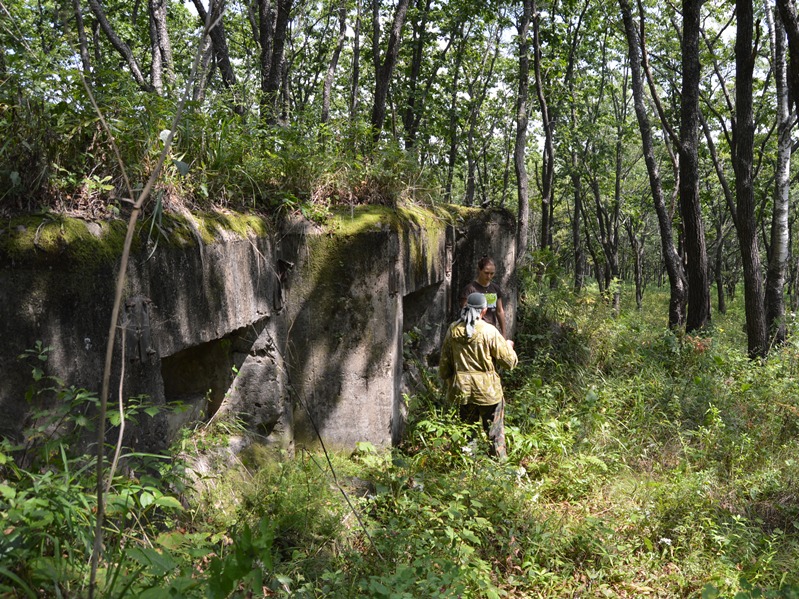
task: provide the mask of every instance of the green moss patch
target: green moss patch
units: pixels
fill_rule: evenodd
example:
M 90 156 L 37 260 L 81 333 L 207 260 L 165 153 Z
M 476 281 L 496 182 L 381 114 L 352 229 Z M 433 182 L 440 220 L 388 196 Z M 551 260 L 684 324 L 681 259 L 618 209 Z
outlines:
M 86 270 L 105 264 L 113 264 L 121 255 L 127 230 L 127 222 L 120 220 L 91 222 L 59 215 L 48 214 L 20 217 L 12 220 L 0 230 L 0 264 L 39 266 L 68 265 Z M 271 229 L 268 221 L 260 216 L 227 212 L 193 214 L 190 221 L 185 217 L 178 215 L 164 216 L 157 227 L 146 217 L 137 224 L 137 231 L 133 241 L 133 252 L 139 251 L 149 238 L 161 244 L 180 246 L 214 243 L 232 234 L 241 238 L 266 236 Z
M 0 262 L 7 262 L 12 264 L 45 265 L 56 265 L 70 263 L 79 264 L 86 268 L 91 268 L 112 263 L 117 259 L 123 249 L 127 224 L 121 221 L 114 221 L 91 223 L 79 219 L 50 215 L 44 216 L 30 216 L 13 219 L 0 233 Z
M 453 213 L 443 208 L 424 208 L 413 206 L 395 208 L 381 205 L 361 205 L 348 208 L 333 208 L 327 225 L 334 235 L 354 235 L 365 232 L 384 230 L 388 228 L 397 231 L 408 225 L 414 225 L 427 229 L 438 229 L 453 221 Z

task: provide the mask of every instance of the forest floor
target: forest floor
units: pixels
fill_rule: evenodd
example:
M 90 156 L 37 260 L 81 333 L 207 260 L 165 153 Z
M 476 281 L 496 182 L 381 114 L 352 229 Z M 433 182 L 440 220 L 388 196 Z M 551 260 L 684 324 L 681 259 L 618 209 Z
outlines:
M 731 299 L 727 314 L 714 314 L 712 327 L 701 336 L 676 335 L 666 330 L 667 290 L 648 288 L 641 312 L 625 304 L 617 317 L 594 288 L 578 296 L 527 282 L 521 293 L 516 336 L 520 367 L 506 374 L 508 459 L 501 463 L 488 456 L 482 434 L 458 423 L 452 407 L 444 404 L 435 371 L 421 368 L 423 386 L 408 400 L 410 417 L 406 442 L 387 453 L 363 443 L 349 456 L 299 451 L 295 458 L 277 462 L 264 458 L 255 445 L 231 461 L 226 449 L 243 431 L 235 421 L 187 429 L 169 457 L 130 456 L 146 462 L 137 476 L 118 476 L 109 495 L 105 554 L 98 572 L 98 596 L 135 597 L 586 597 L 799 597 L 799 453 L 799 337 L 792 335 L 764 361 L 747 360 L 741 298 Z M 90 462 L 51 447 L 47 465 L 12 463 L 13 448 L 0 447 L 0 516 L 7 523 L 0 546 L 0 596 L 86 596 L 93 516 Z M 214 476 L 186 477 L 186 468 L 200 458 L 221 463 Z

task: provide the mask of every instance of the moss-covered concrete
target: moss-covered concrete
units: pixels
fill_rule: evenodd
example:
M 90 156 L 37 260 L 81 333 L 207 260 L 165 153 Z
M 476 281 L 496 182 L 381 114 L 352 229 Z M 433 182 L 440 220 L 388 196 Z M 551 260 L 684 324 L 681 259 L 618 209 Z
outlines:
M 123 249 L 127 223 L 120 221 L 113 221 L 90 224 L 80 219 L 48 215 L 44 216 L 30 216 L 13 219 L 0 232 L 0 263 L 34 266 L 38 264 L 45 265 L 62 264 L 66 266 L 75 265 L 88 269 L 111 263 L 117 259 Z
M 47 214 L 18 217 L 7 222 L 0 230 L 0 263 L 18 266 L 54 265 L 61 264 L 82 270 L 115 263 L 121 254 L 127 230 L 127 222 L 120 220 L 89 222 L 81 219 L 59 215 Z M 179 215 L 164 215 L 159 223 L 153 224 L 149 217 L 138 221 L 132 249 L 140 252 L 146 243 L 180 247 L 193 246 L 201 242 L 206 245 L 229 239 L 231 235 L 241 238 L 267 236 L 273 229 L 271 222 L 263 217 L 226 211 L 192 214 L 190 223 L 187 217 Z
M 448 322 L 451 284 L 462 283 L 452 263 L 453 251 L 462 266 L 473 269 L 473 255 L 505 253 L 513 237 L 512 221 L 494 218 L 480 209 L 449 206 L 431 207 L 354 206 L 335 209 L 323 224 L 290 218 L 278 224 L 269 219 L 223 211 L 188 215 L 165 215 L 157 225 L 148 217 L 138 223 L 125 298 L 138 300 L 148 315 L 155 354 L 151 361 L 126 368 L 129 388 L 165 397 L 164 386 L 174 393 L 169 360 L 229 338 L 238 344 L 232 358 L 240 375 L 224 394 L 224 405 L 252 416 L 262 434 L 300 440 L 303 430 L 311 440 L 316 432 L 308 423 L 312 416 L 328 443 L 336 445 L 365 440 L 382 445 L 395 441 L 403 418 L 398 380 L 402 378 L 402 336 L 405 314 L 412 325 L 425 326 L 433 345 L 439 337 L 435 327 Z M 0 296 L 5 290 L 6 307 L 0 311 L 8 338 L 25 348 L 39 338 L 54 346 L 53 373 L 79 385 L 94 385 L 100 378 L 117 265 L 125 237 L 127 222 L 89 223 L 76 219 L 40 215 L 0 224 Z M 0 381 L 0 408 L 13 407 L 24 414 L 22 375 Z M 0 370 L 11 371 L 20 350 L 9 345 L 0 355 Z M 211 367 L 193 369 L 200 389 L 210 388 Z M 297 409 L 297 397 L 307 404 L 308 415 Z M 208 351 L 208 359 L 221 359 Z

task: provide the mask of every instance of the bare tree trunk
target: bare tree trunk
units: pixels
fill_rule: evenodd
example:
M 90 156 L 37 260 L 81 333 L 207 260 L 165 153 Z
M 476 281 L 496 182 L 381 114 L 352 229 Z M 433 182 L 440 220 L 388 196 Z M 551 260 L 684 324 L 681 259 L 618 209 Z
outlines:
M 417 0 L 416 11 L 419 16 L 413 26 L 413 46 L 410 70 L 408 81 L 408 93 L 407 104 L 403 113 L 403 126 L 405 134 L 405 146 L 407 150 L 415 146 L 418 122 L 418 114 L 422 109 L 422 98 L 418 97 L 419 93 L 418 86 L 421 68 L 426 57 L 424 52 L 429 36 L 427 29 L 427 25 L 432 0 Z
M 272 56 L 275 20 L 275 15 L 272 4 L 270 0 L 258 0 L 258 40 L 260 49 L 259 58 L 260 83 L 261 99 L 261 108 L 262 112 L 266 112 L 268 108 L 264 101 L 268 87 L 270 69 Z
M 670 297 L 668 322 L 671 329 L 681 328 L 685 321 L 685 305 L 687 297 L 687 283 L 681 261 L 675 247 L 672 232 L 672 223 L 665 204 L 657 159 L 654 150 L 652 131 L 645 105 L 643 76 L 641 70 L 641 52 L 637 29 L 633 21 L 629 0 L 619 0 L 623 18 L 629 53 L 635 109 L 642 140 L 643 152 L 649 176 L 650 186 L 658 219 L 662 253 L 670 284 Z
M 502 30 L 497 26 L 495 40 L 493 34 L 489 39 L 489 44 L 483 56 L 478 74 L 471 80 L 468 87 L 470 96 L 469 125 L 466 154 L 467 162 L 467 180 L 464 204 L 471 207 L 474 203 L 475 189 L 475 173 L 477 166 L 477 160 L 475 148 L 475 140 L 477 132 L 478 120 L 487 93 L 488 85 L 492 77 L 495 62 L 499 53 L 499 38 Z M 475 92 L 475 86 L 482 80 L 479 91 Z M 490 56 L 490 61 L 487 75 L 485 72 L 486 66 Z M 493 44 L 494 52 L 490 51 Z
M 634 261 L 634 278 L 635 286 L 636 306 L 638 311 L 642 311 L 643 285 L 643 266 L 644 244 L 637 238 L 631 219 L 626 219 L 625 225 L 630 243 Z
M 339 7 L 339 32 L 336 46 L 330 61 L 323 86 L 321 123 L 325 123 L 329 120 L 330 102 L 332 86 L 338 61 L 346 39 L 346 18 L 347 10 L 345 1 L 342 1 Z
M 525 161 L 525 154 L 527 143 L 528 111 L 529 79 L 529 45 L 528 34 L 533 12 L 533 0 L 523 0 L 523 11 L 517 26 L 519 45 L 519 84 L 516 106 L 516 138 L 514 150 L 514 162 L 517 179 L 518 211 L 516 245 L 516 255 L 517 265 L 522 262 L 527 252 L 530 216 L 528 190 L 528 178 Z
M 574 198 L 574 206 L 571 231 L 574 255 L 574 291 L 579 294 L 584 286 L 585 274 L 585 253 L 582 244 L 580 232 L 580 214 L 582 210 L 582 183 L 578 168 L 578 158 L 576 149 L 572 149 L 571 156 L 571 176 Z
M 770 33 L 776 88 L 778 140 L 770 250 L 766 277 L 765 300 L 766 324 L 767 330 L 774 343 L 783 344 L 786 334 L 784 293 L 786 264 L 788 257 L 788 225 L 791 146 L 791 132 L 793 120 L 790 114 L 788 99 L 785 30 L 780 17 L 775 19 L 770 4 L 766 2 L 765 10 Z
M 533 53 L 535 82 L 538 101 L 541 112 L 542 126 L 544 130 L 544 150 L 542 155 L 541 208 L 542 213 L 541 222 L 541 249 L 545 249 L 551 246 L 552 237 L 551 226 L 552 204 L 552 194 L 554 175 L 554 154 L 553 125 L 544 91 L 544 85 L 541 70 L 541 49 L 539 29 L 539 16 L 535 0 L 532 1 L 533 20 Z
M 700 14 L 701 0 L 683 0 L 682 78 L 679 177 L 680 206 L 687 259 L 688 295 L 688 308 L 686 324 L 686 332 L 703 329 L 711 320 L 709 285 L 704 227 L 702 219 L 699 195 L 698 146 L 698 126 L 700 63 L 699 58 Z
M 350 110 L 350 121 L 354 122 L 357 114 L 360 73 L 360 41 L 361 19 L 361 0 L 356 0 L 356 18 L 354 27 L 353 44 L 352 73 L 352 81 L 349 106 Z
M 379 138 L 386 115 L 386 103 L 392 75 L 398 57 L 402 31 L 410 0 L 399 0 L 397 5 L 384 59 L 376 73 L 375 93 L 371 121 L 375 141 Z
M 718 310 L 720 314 L 726 314 L 726 303 L 725 298 L 723 273 L 724 265 L 723 260 L 724 238 L 722 223 L 719 219 L 716 226 L 717 245 L 715 252 L 715 257 L 714 261 L 715 265 L 714 271 L 717 290 Z
M 203 102 L 206 89 L 211 77 L 213 66 L 212 62 L 213 54 L 213 47 L 209 36 L 203 39 L 202 57 L 192 94 L 192 100 L 195 102 Z
M 152 52 L 154 60 L 156 51 L 157 52 L 162 74 L 165 79 L 167 84 L 173 85 L 175 80 L 173 55 L 167 27 L 167 0 L 148 0 L 148 7 L 151 26 L 151 37 L 154 30 L 155 36 Z
M 209 33 L 214 51 L 215 61 L 225 87 L 232 90 L 235 86 L 237 81 L 233 65 L 230 60 L 226 34 L 224 26 L 223 16 L 225 5 L 222 0 L 211 0 L 210 8 L 211 14 L 211 23 L 216 23 Z M 192 0 L 202 22 L 207 22 L 208 16 L 201 0 Z M 244 108 L 234 99 L 233 110 L 238 114 L 243 114 Z
M 579 164 L 579 154 L 573 141 L 570 153 L 570 177 L 572 182 L 574 206 L 571 228 L 574 259 L 574 292 L 580 294 L 584 285 L 586 262 L 580 232 L 580 215 L 582 211 L 583 192 Z M 576 130 L 577 122 L 576 109 L 574 93 L 574 77 L 576 57 L 576 50 L 580 42 L 580 31 L 582 23 L 590 4 L 590 0 L 586 0 L 573 32 L 565 77 L 569 91 L 570 121 L 572 128 Z
M 735 111 L 736 121 L 733 131 L 733 163 L 736 179 L 737 229 L 742 258 L 744 281 L 744 294 L 749 357 L 765 356 L 768 351 L 768 341 L 762 284 L 762 273 L 759 254 L 754 207 L 753 180 L 752 176 L 754 137 L 753 100 L 753 76 L 754 62 L 753 39 L 753 11 L 752 0 L 736 0 L 737 30 L 735 45 L 736 68 Z
M 155 91 L 154 87 L 145 78 L 130 48 L 116 33 L 107 19 L 101 6 L 98 0 L 88 0 L 89 5 L 97 20 L 101 28 L 112 45 L 126 61 L 133 77 L 136 82 L 142 90 L 149 92 Z
M 788 38 L 789 50 L 788 73 L 789 101 L 795 104 L 797 112 L 799 112 L 799 18 L 797 15 L 797 9 L 794 0 L 777 0 L 776 3 Z
M 163 70 L 162 57 L 159 45 L 158 33 L 155 20 L 156 20 L 154 2 L 151 0 L 148 2 L 149 16 L 149 31 L 151 47 L 151 72 L 150 77 L 152 85 L 158 95 L 163 95 Z
M 279 92 L 284 74 L 284 51 L 288 26 L 292 4 L 292 0 L 278 0 L 276 5 L 277 11 L 275 16 L 271 42 L 271 52 L 269 58 L 269 66 L 267 74 L 261 73 L 262 88 L 261 105 L 261 118 L 270 124 L 276 123 L 280 112 L 278 108 Z
M 75 16 L 79 43 L 79 50 L 83 71 L 87 78 L 90 79 L 91 75 L 91 65 L 88 48 L 88 43 L 85 30 L 82 12 L 80 5 L 80 0 L 73 0 L 73 8 Z
M 464 48 L 468 34 L 464 35 L 463 26 L 464 26 L 462 21 L 457 33 L 458 41 L 458 45 L 456 51 L 455 61 L 452 70 L 452 80 L 450 88 L 449 130 L 449 147 L 447 159 L 447 173 L 444 196 L 448 202 L 452 201 L 452 188 L 459 140 L 458 135 L 457 105 L 462 61 L 464 52 Z

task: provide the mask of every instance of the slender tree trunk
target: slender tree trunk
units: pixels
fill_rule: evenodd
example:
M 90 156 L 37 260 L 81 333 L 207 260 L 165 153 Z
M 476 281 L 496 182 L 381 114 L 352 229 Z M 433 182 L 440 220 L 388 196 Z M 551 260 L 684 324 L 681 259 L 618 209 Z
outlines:
M 585 274 L 585 255 L 581 240 L 580 229 L 580 214 L 582 210 L 583 193 L 582 188 L 582 183 L 578 168 L 578 157 L 576 149 L 572 149 L 571 156 L 571 176 L 574 198 L 574 205 L 571 231 L 574 256 L 574 289 L 575 293 L 579 294 L 584 286 Z
M 720 314 L 726 314 L 726 304 L 724 288 L 724 280 L 723 276 L 724 266 L 723 260 L 724 240 L 723 229 L 720 218 L 716 226 L 717 244 L 715 252 L 715 257 L 714 261 L 715 265 L 714 271 L 716 283 L 718 303 L 718 310 Z
M 608 229 L 611 257 L 610 263 L 612 278 L 616 280 L 614 284 L 613 309 L 616 315 L 620 314 L 621 275 L 619 267 L 619 255 L 620 237 L 619 232 L 622 197 L 622 191 L 624 147 L 624 128 L 627 120 L 628 108 L 628 95 L 627 86 L 628 80 L 625 72 L 624 81 L 619 99 L 616 103 L 617 136 L 615 152 L 614 199 L 613 203 L 612 218 L 608 223 Z
M 353 42 L 352 75 L 352 83 L 350 91 L 350 104 L 349 102 L 350 121 L 354 123 L 357 115 L 360 79 L 360 41 L 361 19 L 361 0 L 356 0 L 356 18 L 354 27 Z
M 233 65 L 230 60 L 224 23 L 223 16 L 225 6 L 222 0 L 211 0 L 210 8 L 211 14 L 211 24 L 216 23 L 209 32 L 214 52 L 216 66 L 219 70 L 224 85 L 227 89 L 234 90 L 237 80 Z M 201 0 L 192 0 L 202 24 L 207 22 L 207 12 Z M 235 99 L 235 92 L 234 95 L 233 110 L 238 114 L 244 114 L 244 108 Z
M 202 102 L 205 96 L 206 89 L 211 77 L 213 68 L 212 60 L 213 56 L 213 47 L 210 38 L 206 36 L 203 40 L 202 58 L 192 93 L 192 100 L 195 102 Z
M 452 80 L 450 88 L 451 92 L 449 114 L 449 149 L 447 159 L 447 175 L 445 187 L 445 197 L 448 202 L 452 202 L 452 188 L 459 141 L 458 130 L 458 117 L 457 113 L 459 84 L 460 84 L 461 67 L 464 51 L 467 36 L 464 36 L 462 21 L 458 33 L 458 43 L 456 51 L 455 61 L 452 70 Z
M 142 90 L 149 92 L 155 91 L 154 87 L 148 82 L 142 73 L 138 63 L 129 47 L 116 33 L 109 22 L 98 0 L 88 0 L 89 5 L 97 20 L 100 27 L 112 45 L 117 51 L 126 61 L 133 77 L 136 82 Z
M 528 34 L 533 12 L 533 0 L 523 0 L 523 11 L 517 26 L 519 45 L 519 71 L 518 92 L 516 104 L 516 138 L 514 150 L 514 162 L 517 179 L 518 210 L 516 244 L 516 259 L 518 265 L 523 261 L 527 253 L 530 215 L 529 211 L 528 180 L 525 159 L 527 140 L 529 80 L 529 45 Z
M 766 2 L 765 9 L 770 32 L 776 87 L 778 141 L 773 210 L 772 215 L 770 253 L 766 277 L 765 300 L 766 324 L 767 330 L 774 343 L 783 344 L 786 335 L 784 294 L 785 270 L 788 257 L 788 225 L 792 119 L 789 110 L 785 38 L 785 29 L 780 18 L 774 18 L 770 4 Z
M 554 175 L 554 154 L 553 125 L 547 101 L 544 92 L 544 86 L 541 68 L 541 48 L 539 26 L 540 18 L 535 0 L 532 1 L 533 48 L 533 52 L 535 83 L 538 101 L 541 112 L 542 125 L 544 132 L 544 150 L 542 155 L 541 208 L 542 213 L 541 224 L 541 248 L 545 249 L 551 246 L 552 237 L 551 226 L 552 204 L 552 194 Z
M 768 351 L 768 340 L 765 315 L 761 268 L 758 245 L 755 215 L 752 173 L 753 165 L 754 130 L 753 109 L 753 76 L 754 62 L 753 39 L 753 11 L 752 0 L 736 0 L 737 30 L 735 45 L 736 68 L 735 109 L 736 122 L 733 131 L 733 162 L 736 179 L 737 230 L 742 259 L 744 279 L 744 295 L 749 357 L 765 356 Z
M 278 92 L 281 88 L 281 82 L 286 76 L 284 56 L 284 51 L 292 4 L 292 0 L 277 0 L 277 12 L 275 19 L 269 68 L 262 94 L 261 104 L 262 110 L 261 117 L 271 124 L 276 123 L 279 115 L 278 104 L 279 96 Z M 266 114 L 262 112 L 265 108 Z M 265 80 L 262 74 L 262 81 Z
M 427 25 L 432 0 L 417 0 L 416 9 L 418 17 L 413 23 L 413 35 L 412 56 L 408 80 L 408 93 L 407 104 L 403 113 L 403 126 L 405 134 L 405 146 L 407 150 L 415 146 L 418 123 L 417 113 L 421 111 L 423 102 L 419 95 L 418 85 L 422 66 L 425 60 L 425 50 L 429 36 L 427 30 Z
M 323 88 L 321 122 L 326 123 L 329 119 L 330 106 L 332 86 L 334 80 L 336 67 L 346 39 L 346 23 L 347 5 L 345 1 L 342 1 L 339 7 L 339 32 L 336 46 L 333 52 L 327 71 Z
M 635 109 L 642 140 L 643 152 L 649 177 L 650 186 L 658 219 L 662 253 L 670 285 L 670 297 L 668 322 L 671 329 L 681 328 L 685 321 L 685 305 L 687 297 L 687 283 L 681 261 L 675 247 L 672 232 L 672 223 L 665 203 L 657 159 L 654 150 L 653 136 L 645 104 L 643 75 L 641 69 L 641 55 L 637 29 L 633 21 L 629 0 L 619 0 L 623 18 L 629 53 Z
M 152 85 L 158 95 L 163 95 L 163 67 L 156 21 L 157 16 L 155 14 L 156 9 L 154 1 L 150 0 L 148 3 L 149 13 L 149 29 L 151 49 L 151 73 L 150 77 Z
M 578 294 L 583 290 L 586 266 L 580 231 L 580 227 L 583 196 L 579 154 L 576 143 L 572 140 L 570 152 L 570 176 L 572 183 L 574 206 L 571 229 L 574 258 L 574 292 Z M 580 32 L 584 18 L 591 3 L 590 0 L 585 0 L 584 4 L 576 24 L 573 30 L 565 78 L 569 92 L 570 122 L 572 130 L 577 130 L 576 101 L 574 93 L 574 78 L 576 58 L 576 51 L 581 41 Z
M 470 98 L 469 109 L 469 128 L 467 138 L 466 156 L 467 160 L 467 180 L 464 204 L 471 207 L 474 203 L 475 189 L 476 185 L 475 178 L 478 157 L 476 156 L 475 143 L 478 125 L 478 120 L 492 75 L 495 61 L 499 53 L 499 38 L 494 39 L 493 34 L 489 40 L 489 46 L 483 56 L 478 75 L 468 84 Z M 501 30 L 498 26 L 496 32 L 497 36 L 501 35 Z M 487 62 L 489 62 L 487 74 L 485 71 Z M 475 87 L 480 84 L 479 90 L 475 92 Z M 496 49 L 492 52 L 491 44 Z
M 73 0 L 73 9 L 75 17 L 79 43 L 79 50 L 83 71 L 88 80 L 91 76 L 91 63 L 89 55 L 87 38 L 83 19 L 82 10 L 80 4 L 80 0 Z M 0 74 L 2 74 L 2 70 L 0 70 Z
M 702 220 L 699 193 L 698 151 L 700 62 L 699 58 L 700 8 L 703 0 L 683 0 L 682 78 L 679 177 L 680 206 L 687 259 L 688 304 L 686 332 L 703 329 L 711 320 L 709 284 L 704 226 Z
M 399 0 L 396 9 L 384 59 L 377 70 L 376 77 L 374 101 L 371 118 L 374 140 L 378 139 L 382 130 L 386 114 L 386 105 L 392 74 L 398 58 L 402 30 L 405 20 L 410 0 Z
M 789 50 L 788 73 L 789 99 L 795 105 L 797 113 L 799 110 L 799 18 L 797 15 L 797 9 L 794 0 L 777 0 L 776 2 L 788 39 Z
M 174 85 L 175 79 L 173 55 L 167 25 L 167 0 L 149 0 L 148 7 L 151 21 L 154 23 L 157 42 L 157 47 L 160 57 L 163 74 L 168 85 Z
M 606 284 L 607 277 L 606 276 L 607 269 L 604 260 L 600 259 L 599 255 L 591 241 L 589 230 L 587 213 L 584 209 L 582 216 L 582 218 L 586 221 L 584 229 L 585 235 L 585 247 L 586 247 L 594 265 L 594 273 L 600 295 L 604 296 L 607 287 Z
M 625 224 L 629 239 L 634 261 L 633 267 L 634 271 L 635 294 L 636 298 L 636 306 L 638 311 L 642 311 L 643 285 L 643 264 L 644 244 L 637 238 L 631 219 L 628 219 Z
M 260 86 L 261 95 L 260 102 L 260 106 L 262 114 L 267 114 L 269 107 L 266 99 L 269 86 L 269 79 L 272 57 L 275 20 L 275 15 L 270 0 L 258 0 L 258 39 L 260 50 L 259 56 Z

